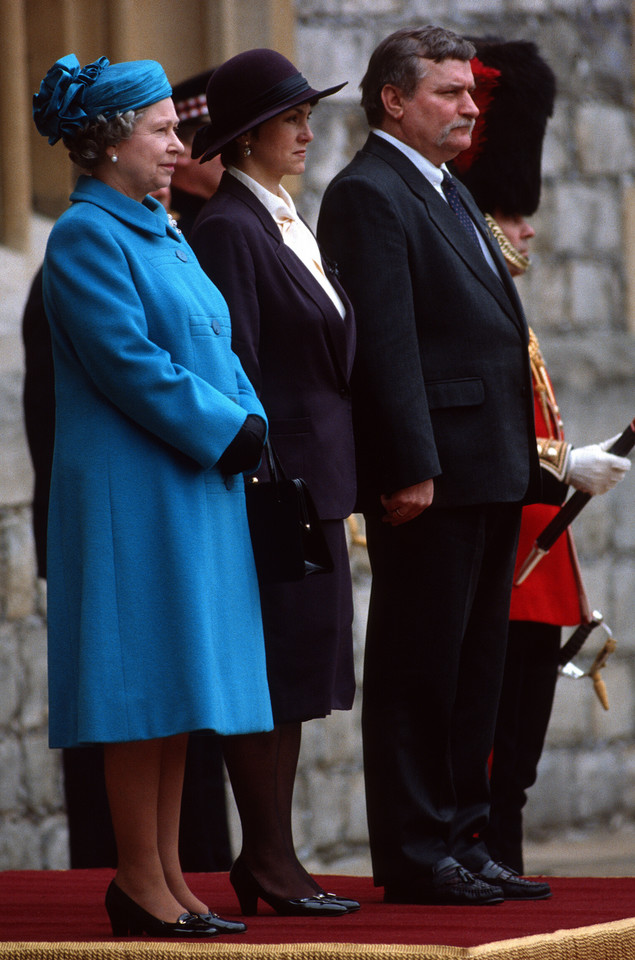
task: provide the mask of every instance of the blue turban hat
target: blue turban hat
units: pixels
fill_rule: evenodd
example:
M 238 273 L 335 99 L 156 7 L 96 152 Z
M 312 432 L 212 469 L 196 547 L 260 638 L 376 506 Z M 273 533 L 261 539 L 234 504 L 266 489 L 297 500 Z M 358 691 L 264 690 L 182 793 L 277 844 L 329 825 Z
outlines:
M 58 60 L 48 72 L 33 99 L 33 115 L 38 131 L 48 138 L 49 144 L 54 144 L 61 138 L 71 138 L 89 122 L 101 114 L 106 120 L 130 110 L 136 110 L 170 97 L 172 90 L 162 66 L 155 60 L 141 60 L 112 64 L 104 56 L 82 68 L 74 53 Z

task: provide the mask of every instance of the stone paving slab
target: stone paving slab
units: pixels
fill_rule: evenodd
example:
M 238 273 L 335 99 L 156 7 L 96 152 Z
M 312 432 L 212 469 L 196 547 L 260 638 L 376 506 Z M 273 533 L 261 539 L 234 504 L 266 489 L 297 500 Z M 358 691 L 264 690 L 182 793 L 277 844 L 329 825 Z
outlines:
M 617 830 L 605 829 L 582 835 L 571 832 L 562 837 L 544 842 L 527 844 L 525 850 L 525 868 L 528 874 L 543 874 L 561 876 L 635 876 L 635 828 L 629 826 Z

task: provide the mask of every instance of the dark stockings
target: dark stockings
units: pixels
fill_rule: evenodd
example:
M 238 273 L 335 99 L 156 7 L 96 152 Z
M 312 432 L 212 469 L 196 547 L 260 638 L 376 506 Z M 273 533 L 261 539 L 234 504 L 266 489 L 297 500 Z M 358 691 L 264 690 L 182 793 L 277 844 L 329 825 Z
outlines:
M 241 822 L 243 839 L 240 857 L 253 875 L 269 893 L 285 898 L 302 898 L 314 895 L 319 887 L 300 863 L 295 852 L 292 831 L 292 808 L 293 792 L 301 741 L 301 722 L 280 724 L 272 732 L 224 738 L 224 755 Z

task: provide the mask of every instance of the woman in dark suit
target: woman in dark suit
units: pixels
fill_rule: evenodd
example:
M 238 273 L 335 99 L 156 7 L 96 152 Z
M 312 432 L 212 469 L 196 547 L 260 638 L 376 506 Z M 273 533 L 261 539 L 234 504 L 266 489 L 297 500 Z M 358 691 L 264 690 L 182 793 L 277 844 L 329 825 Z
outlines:
M 308 122 L 312 104 L 344 85 L 316 92 L 288 60 L 272 50 L 260 49 L 240 53 L 216 70 L 206 90 L 211 123 L 197 132 L 192 153 L 204 163 L 220 153 L 226 170 L 216 194 L 204 205 L 190 239 L 202 265 L 226 298 L 231 310 L 233 344 L 269 416 L 271 442 L 287 474 L 306 479 L 320 514 L 334 561 L 334 571 L 299 582 L 261 586 L 268 673 L 275 727 L 273 733 L 228 739 L 225 755 L 243 830 L 243 848 L 230 876 L 244 913 L 255 913 L 259 896 L 280 913 L 339 915 L 360 905 L 325 893 L 302 866 L 295 855 L 291 824 L 292 797 L 303 721 L 328 715 L 333 709 L 351 709 L 354 695 L 351 582 L 343 519 L 354 509 L 355 481 L 349 381 L 354 349 L 353 317 L 347 298 L 321 258 L 315 238 L 297 214 L 291 197 L 280 185 L 281 177 L 304 172 L 307 146 L 313 138 Z

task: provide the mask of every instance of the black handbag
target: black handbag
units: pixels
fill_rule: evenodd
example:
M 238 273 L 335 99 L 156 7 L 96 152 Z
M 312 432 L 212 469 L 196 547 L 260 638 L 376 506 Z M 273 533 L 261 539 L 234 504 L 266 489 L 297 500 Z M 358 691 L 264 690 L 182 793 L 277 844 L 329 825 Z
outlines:
M 245 485 L 247 512 L 256 567 L 260 583 L 299 581 L 308 575 L 332 572 L 333 562 L 312 497 L 304 480 L 287 478 L 280 461 L 268 440 L 263 451 L 268 465 L 271 479 L 263 482 L 254 477 L 248 478 Z

